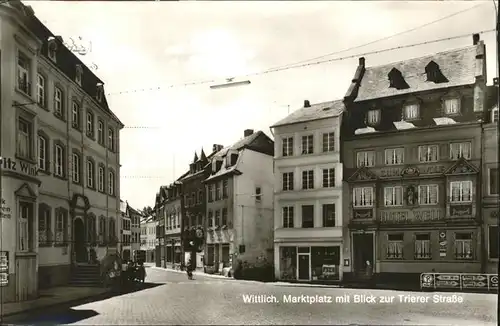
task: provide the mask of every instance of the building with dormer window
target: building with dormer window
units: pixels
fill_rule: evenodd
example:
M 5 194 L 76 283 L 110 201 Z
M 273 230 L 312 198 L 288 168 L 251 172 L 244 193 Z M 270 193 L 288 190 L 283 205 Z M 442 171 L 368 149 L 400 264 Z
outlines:
M 352 83 L 344 99 L 346 110 L 343 120 L 342 132 L 344 176 L 347 186 L 344 191 L 344 204 L 346 259 L 344 269 L 347 279 L 365 280 L 374 278 L 381 282 L 398 280 L 418 284 L 420 272 L 484 273 L 485 238 L 482 231 L 481 186 L 482 133 L 481 125 L 489 113 L 486 104 L 486 71 L 485 46 L 476 33 L 471 46 L 376 67 L 367 66 L 364 58 L 360 58 Z
M 209 273 L 222 273 L 224 268 L 236 268 L 238 261 L 256 264 L 264 259 L 271 263 L 273 259 L 273 173 L 273 165 L 274 143 L 264 132 L 249 129 L 244 131 L 243 139 L 228 147 L 214 145 L 214 154 L 210 161 L 209 168 L 209 177 L 205 179 L 206 191 L 206 213 L 207 221 L 204 260 L 205 271 Z
M 2 209 L 1 260 L 9 262 L 7 269 L 1 271 L 2 301 L 21 301 L 36 297 L 39 287 L 63 285 L 69 282 L 91 285 L 99 285 L 101 275 L 106 275 L 104 259 L 120 253 L 120 183 L 119 132 L 124 126 L 109 107 L 106 97 L 102 94 L 103 82 L 64 45 L 62 38 L 53 34 L 34 14 L 33 10 L 19 1 L 1 1 L 0 6 L 0 89 L 1 177 Z
M 342 100 L 313 104 L 306 100 L 303 107 L 272 126 L 275 138 L 275 158 L 274 239 L 275 275 L 276 279 L 287 280 L 337 282 L 342 279 L 342 194 L 342 165 L 340 161 L 340 135 L 341 117 L 344 107 Z

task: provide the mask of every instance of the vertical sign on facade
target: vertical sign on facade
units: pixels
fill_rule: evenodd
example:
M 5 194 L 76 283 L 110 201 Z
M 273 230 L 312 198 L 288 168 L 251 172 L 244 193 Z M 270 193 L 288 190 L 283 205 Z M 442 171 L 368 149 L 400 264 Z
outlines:
M 9 252 L 7 251 L 1 251 L 0 254 L 0 286 L 7 286 L 9 282 L 8 280 L 9 270 Z
M 440 231 L 439 232 L 439 253 L 440 257 L 446 257 L 447 253 L 447 236 L 446 231 L 442 230 Z

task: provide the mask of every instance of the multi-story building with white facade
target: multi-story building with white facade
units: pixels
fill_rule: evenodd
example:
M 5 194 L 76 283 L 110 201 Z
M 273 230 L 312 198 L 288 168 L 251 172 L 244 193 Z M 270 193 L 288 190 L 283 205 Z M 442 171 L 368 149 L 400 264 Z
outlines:
M 205 181 L 207 188 L 207 226 L 206 243 L 204 259 L 205 270 L 209 272 L 222 272 L 222 268 L 229 267 L 235 268 L 238 261 L 247 262 L 254 265 L 266 260 L 271 263 L 273 256 L 273 195 L 274 191 L 273 168 L 274 142 L 262 131 L 255 132 L 248 128 L 244 133 L 244 138 L 230 146 L 225 148 L 220 147 L 210 161 L 210 175 Z M 196 236 L 197 230 L 193 230 L 192 239 L 186 240 L 196 242 Z
M 127 203 L 127 214 L 130 218 L 131 222 L 131 245 L 132 259 L 135 259 L 136 254 L 139 252 L 140 248 L 140 233 L 141 235 L 140 224 L 141 218 L 143 217 L 142 213 L 133 208 Z
M 150 263 L 155 262 L 155 257 L 157 241 L 156 232 L 157 227 L 158 223 L 153 216 L 142 217 L 140 224 L 140 240 L 141 238 L 140 246 L 140 250 L 145 252 L 145 258 L 146 262 Z
M 129 214 L 128 216 L 127 207 L 128 203 L 121 200 L 120 202 L 121 220 L 121 225 L 120 229 L 122 246 L 121 244 L 121 258 L 125 261 L 130 260 L 131 256 L 131 220 Z
M 342 277 L 342 166 L 340 162 L 340 133 L 341 117 L 344 107 L 342 101 L 326 102 L 312 105 L 306 100 L 303 107 L 272 126 L 275 138 L 275 158 L 274 237 L 274 256 L 275 278 L 283 280 L 318 281 L 340 281 Z
M 9 261 L 2 271 L 2 300 L 7 301 L 22 301 L 36 296 L 39 286 L 52 286 L 67 283 L 81 264 L 96 264 L 112 251 L 119 250 L 117 238 L 120 214 L 119 186 L 120 175 L 119 146 L 119 132 L 123 125 L 109 108 L 104 93 L 103 82 L 68 49 L 63 44 L 62 38 L 56 36 L 36 18 L 31 8 L 23 5 L 19 0 L 0 3 L 0 50 L 1 158 L 1 190 L 2 206 L 9 209 L 9 214 L 1 214 L 1 244 L 3 260 Z

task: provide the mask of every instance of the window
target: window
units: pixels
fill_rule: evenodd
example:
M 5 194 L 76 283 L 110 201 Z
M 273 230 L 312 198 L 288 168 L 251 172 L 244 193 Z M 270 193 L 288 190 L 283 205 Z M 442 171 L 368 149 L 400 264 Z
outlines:
M 94 115 L 92 112 L 88 111 L 87 114 L 87 131 L 86 129 L 87 136 L 92 137 L 94 136 Z
M 198 202 L 200 205 L 203 201 L 203 192 L 204 191 L 200 190 L 198 192 Z M 227 198 L 227 193 L 226 196 Z
M 354 188 L 353 191 L 353 203 L 354 207 L 369 207 L 373 206 L 373 188 L 371 187 L 361 187 L 359 188 Z
M 215 227 L 219 227 L 220 225 L 220 211 L 218 210 L 215 211 L 215 216 L 214 225 Z
M 450 98 L 452 99 L 447 99 L 444 101 L 445 113 L 445 114 L 449 115 L 458 114 L 460 111 L 460 102 L 458 98 Z
M 116 243 L 117 239 L 116 234 L 116 223 L 114 218 L 112 217 L 110 217 L 109 220 L 109 233 L 108 231 L 109 239 L 117 244 Z
M 472 200 L 472 181 L 457 181 L 453 182 L 450 182 L 451 194 L 451 202 L 454 203 L 471 202 Z
M 50 245 L 52 240 L 51 227 L 51 215 L 50 217 L 51 212 L 49 207 L 44 204 L 40 204 L 38 212 L 38 242 L 40 246 L 45 246 Z
M 498 168 L 490 168 L 489 171 L 489 179 L 488 194 L 491 195 L 498 195 L 499 193 L 499 177 Z
M 323 136 L 323 152 L 331 152 L 335 150 L 335 141 L 334 132 L 329 132 L 331 133 L 324 133 Z
M 313 228 L 314 226 L 314 206 L 312 205 L 302 205 L 302 228 Z
M 105 176 L 105 170 L 104 166 L 99 166 L 98 171 L 98 191 L 103 192 L 104 192 L 104 186 L 105 180 L 104 182 Z
M 262 191 L 260 187 L 256 187 L 255 190 L 255 197 L 256 201 L 261 201 L 261 191 Z
M 221 183 L 217 182 L 215 185 L 215 200 L 220 200 L 221 198 L 221 187 L 222 189 Z
M 388 207 L 395 206 L 402 206 L 403 202 L 403 188 L 400 186 L 396 186 L 392 187 L 385 187 L 384 190 L 384 205 Z
M 450 159 L 453 160 L 457 160 L 461 158 L 468 159 L 472 158 L 471 157 L 471 143 L 469 142 L 464 142 L 460 143 L 451 143 L 450 146 Z
M 77 184 L 80 183 L 80 173 L 81 175 L 80 169 L 81 161 L 80 163 L 80 158 L 79 154 L 75 153 L 73 153 L 72 156 L 72 181 Z
M 302 153 L 303 155 L 312 154 L 314 151 L 314 140 L 313 135 L 310 135 L 306 136 L 302 136 Z
M 323 227 L 335 227 L 335 204 L 323 204 L 322 208 L 323 218 Z
M 213 184 L 209 184 L 208 187 L 208 202 L 212 202 L 214 197 L 214 193 L 213 195 L 214 190 L 214 186 Z
M 106 218 L 103 216 L 102 215 L 99 219 L 99 241 L 102 245 L 103 244 L 105 243 L 107 239 L 106 234 L 107 236 L 106 229 Z
M 283 228 L 293 228 L 294 226 L 294 208 L 293 206 L 289 206 L 287 207 L 283 207 L 282 210 L 282 220 Z
M 373 151 L 361 151 L 363 152 L 358 152 L 356 155 L 357 165 L 358 169 L 360 167 L 373 167 L 375 164 L 375 152 Z
M 77 64 L 76 67 L 75 82 L 79 85 L 81 86 L 82 82 L 82 80 L 83 70 L 81 65 Z
M 34 211 L 32 203 L 24 202 L 19 202 L 19 217 L 18 221 L 19 225 L 18 250 L 21 252 L 34 251 L 34 222 L 33 217 Z
M 223 208 L 222 211 L 222 216 L 221 225 L 223 226 L 227 226 L 228 220 L 228 213 L 227 208 Z
M 54 157 L 55 165 L 54 174 L 59 177 L 64 177 L 65 173 L 64 164 L 64 149 L 61 145 L 57 144 L 55 146 L 55 159 Z
M 294 188 L 294 180 L 293 182 L 294 177 L 294 173 L 292 172 L 282 173 L 282 183 L 283 189 L 284 191 L 293 190 Z
M 213 227 L 213 211 L 209 210 L 208 213 L 208 227 Z
M 306 171 L 302 171 L 302 189 L 313 189 L 314 187 L 314 170 L 310 170 Z
M 37 76 L 37 102 L 40 107 L 45 108 L 46 106 L 46 96 L 45 98 L 46 90 L 46 85 L 45 78 L 43 75 L 39 74 Z
M 95 168 L 93 160 L 87 159 L 87 166 L 86 164 L 87 170 L 87 187 L 92 188 L 94 188 L 95 172 Z
M 18 120 L 17 151 L 17 155 L 23 158 L 31 158 L 32 131 L 32 123 L 27 120 L 20 117 Z
M 223 198 L 228 198 L 228 180 L 224 180 L 222 181 L 223 185 L 222 194 Z
M 109 128 L 108 131 L 108 148 L 112 151 L 114 151 L 115 147 L 114 132 L 112 128 Z
M 98 131 L 97 129 L 98 137 L 98 143 L 102 145 L 104 145 L 104 122 L 102 120 L 98 120 Z
M 431 259 L 432 255 L 430 245 L 431 245 L 430 238 L 430 234 L 416 234 L 415 237 L 415 246 L 414 251 L 415 259 L 419 260 L 420 259 Z
M 323 169 L 323 187 L 326 188 L 331 187 L 335 187 L 335 170 L 334 168 L 331 168 L 327 169 Z
M 79 105 L 75 102 L 73 102 L 72 105 L 72 127 L 76 129 L 80 129 L 80 109 Z
M 376 125 L 380 123 L 381 113 L 381 111 L 377 109 L 378 110 L 369 110 L 367 113 L 367 124 L 370 125 Z
M 191 205 L 195 206 L 196 204 L 196 194 L 194 191 L 191 196 Z
M 289 156 L 293 156 L 293 137 L 287 137 L 282 139 L 282 154 L 284 157 Z
M 498 107 L 494 107 L 496 108 L 492 109 L 491 114 L 491 122 L 494 123 L 498 123 L 499 119 L 499 109 Z
M 417 104 L 409 104 L 404 106 L 404 116 L 405 120 L 411 120 L 418 119 L 419 117 L 419 105 Z
M 394 165 L 403 164 L 404 162 L 404 148 L 392 148 L 390 149 L 386 149 L 385 152 L 385 164 L 388 165 Z
M 489 250 L 488 255 L 489 259 L 498 259 L 499 257 L 499 232 L 498 225 L 494 226 L 490 225 L 489 227 L 488 225 L 488 236 L 489 244 L 488 248 Z
M 473 258 L 472 238 L 472 234 L 470 233 L 456 233 L 455 236 L 455 258 L 461 260 L 468 260 Z
M 108 194 L 110 195 L 114 195 L 115 193 L 115 177 L 113 172 L 111 170 L 108 174 Z
M 438 204 L 438 185 L 419 185 L 418 190 L 418 194 L 419 204 L 422 205 L 433 205 Z
M 419 162 L 425 163 L 428 162 L 437 162 L 438 160 L 438 145 L 421 145 L 423 146 L 419 146 L 418 150 L 419 156 Z
M 30 64 L 31 66 L 30 60 L 25 54 L 20 51 L 18 53 L 18 59 L 17 72 L 18 84 L 17 82 L 18 89 L 28 95 L 31 95 L 30 71 Z
M 403 246 L 404 234 L 400 233 L 402 234 L 388 234 L 387 255 L 387 259 L 403 259 Z
M 61 89 L 57 87 L 55 87 L 54 90 L 54 111 L 57 116 L 61 118 L 63 117 L 63 93 Z
M 43 171 L 47 171 L 48 169 L 48 155 L 47 157 L 48 148 L 47 139 L 43 136 L 40 135 L 38 138 L 38 165 L 39 169 Z

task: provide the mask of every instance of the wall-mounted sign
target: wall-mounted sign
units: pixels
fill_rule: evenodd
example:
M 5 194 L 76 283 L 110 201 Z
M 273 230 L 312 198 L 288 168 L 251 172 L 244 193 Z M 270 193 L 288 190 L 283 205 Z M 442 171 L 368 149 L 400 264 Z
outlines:
M 425 210 L 401 211 L 382 211 L 380 214 L 380 222 L 385 224 L 398 223 L 396 224 L 416 223 L 437 221 L 441 219 L 442 217 L 441 211 L 437 209 L 429 209 Z
M 350 266 L 350 262 L 349 259 L 344 259 L 344 266 L 346 267 Z
M 322 265 L 322 274 L 325 276 L 332 276 L 336 275 L 336 265 Z
M 7 286 L 9 282 L 8 278 L 9 272 L 9 252 L 7 251 L 1 251 L 0 254 L 0 286 Z
M 0 218 L 11 218 L 11 209 L 7 204 L 4 198 L 1 199 L 0 212 Z
M 37 176 L 38 174 L 38 166 L 27 162 L 12 158 L 8 157 L 4 157 L 0 158 L 0 165 L 3 170 L 7 170 L 31 176 Z
M 422 288 L 449 288 L 472 289 L 482 289 L 487 290 L 498 289 L 498 275 L 494 274 L 480 274 L 464 273 L 460 274 L 446 273 L 423 273 L 420 278 Z
M 434 166 L 424 166 L 419 168 L 417 167 L 398 168 L 394 168 L 382 169 L 380 172 L 380 177 L 387 178 L 403 176 L 408 177 L 415 177 L 421 175 L 425 175 L 442 174 L 446 171 L 445 166 L 439 165 Z
M 440 257 L 446 257 L 447 253 L 447 234 L 445 230 L 441 230 L 440 232 L 439 230 L 439 249 Z
M 462 205 L 458 206 L 451 206 L 450 211 L 450 215 L 453 216 L 463 217 L 472 216 L 473 212 L 472 207 L 472 205 Z

